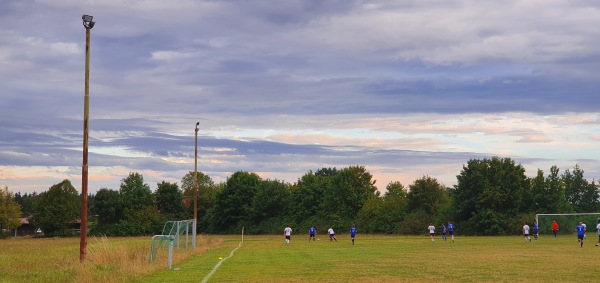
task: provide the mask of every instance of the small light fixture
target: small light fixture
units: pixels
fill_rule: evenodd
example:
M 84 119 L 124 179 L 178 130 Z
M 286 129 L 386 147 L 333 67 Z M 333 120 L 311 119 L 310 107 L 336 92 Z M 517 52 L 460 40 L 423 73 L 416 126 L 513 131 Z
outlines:
M 87 15 L 83 15 L 82 18 L 83 22 L 83 26 L 87 29 L 90 29 L 94 27 L 95 23 L 95 22 L 91 20 L 93 20 L 93 16 Z

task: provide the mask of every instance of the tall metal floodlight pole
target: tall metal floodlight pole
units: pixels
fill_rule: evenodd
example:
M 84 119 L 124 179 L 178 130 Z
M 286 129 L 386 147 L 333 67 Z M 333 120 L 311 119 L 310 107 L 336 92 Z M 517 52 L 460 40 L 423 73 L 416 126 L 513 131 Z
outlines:
M 196 235 L 197 231 L 197 221 L 198 223 L 197 214 L 197 206 L 198 190 L 197 169 L 197 144 L 198 138 L 199 122 L 196 123 L 195 134 L 195 159 L 194 180 L 194 228 L 193 226 L 194 231 L 194 235 Z M 196 246 L 196 237 L 193 237 L 192 241 L 192 245 L 194 249 Z
M 83 155 L 82 178 L 81 206 L 80 243 L 80 262 L 84 262 L 87 254 L 87 233 L 88 211 L 88 142 L 88 132 L 89 110 L 89 72 L 90 50 L 90 31 L 94 26 L 93 16 L 87 15 L 82 15 L 83 25 L 86 30 L 86 49 L 85 72 L 85 85 L 84 108 L 84 121 L 83 144 Z

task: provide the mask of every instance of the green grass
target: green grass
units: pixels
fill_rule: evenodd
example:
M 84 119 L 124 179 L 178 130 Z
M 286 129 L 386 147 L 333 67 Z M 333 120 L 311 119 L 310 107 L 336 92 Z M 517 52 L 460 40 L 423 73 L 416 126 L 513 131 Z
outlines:
M 521 237 L 457 237 L 454 243 L 437 238 L 434 244 L 427 237 L 359 235 L 353 247 L 347 235 L 340 235 L 337 242 L 330 242 L 321 235 L 321 241 L 309 243 L 306 235 L 294 235 L 290 246 L 286 246 L 283 236 L 246 236 L 242 247 L 230 258 L 224 261 L 209 282 L 443 282 L 597 282 L 599 273 L 597 265 L 600 254 L 600 247 L 595 247 L 596 237 L 591 232 L 583 248 L 579 249 L 575 235 L 543 236 L 540 240 L 524 243 Z M 0 240 L 0 282 L 201 282 L 219 262 L 219 257 L 227 258 L 240 242 L 240 236 L 201 235 L 198 240 L 199 247 L 193 252 L 177 252 L 172 271 L 167 269 L 166 252 L 161 252 L 156 263 L 147 263 L 151 237 L 91 239 L 88 245 L 88 260 L 83 264 L 79 263 L 79 238 L 53 239 L 33 239 L 21 238 Z
M 317 242 L 308 242 L 306 237 L 294 236 L 290 246 L 285 246 L 283 236 L 246 236 L 243 245 L 232 258 L 226 260 L 212 277 L 210 282 L 401 282 L 521 282 L 525 281 L 544 282 L 598 282 L 598 260 L 600 248 L 594 246 L 596 238 L 591 236 L 581 250 L 578 246 L 576 236 L 546 237 L 525 244 L 521 237 L 457 237 L 454 243 L 437 238 L 434 244 L 426 237 L 388 236 L 358 236 L 356 245 L 352 246 L 349 238 L 340 237 L 337 242 L 330 242 L 323 237 Z M 226 258 L 237 245 L 239 239 L 229 238 L 224 246 L 195 257 L 175 267 L 180 270 L 164 270 L 144 278 L 142 282 L 200 282 L 219 261 L 219 257 Z

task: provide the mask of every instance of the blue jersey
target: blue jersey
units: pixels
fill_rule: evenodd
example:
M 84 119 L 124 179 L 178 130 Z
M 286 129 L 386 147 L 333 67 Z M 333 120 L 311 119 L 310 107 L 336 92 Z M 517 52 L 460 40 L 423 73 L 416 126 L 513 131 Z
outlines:
M 450 232 L 454 232 L 454 225 L 451 223 L 449 223 L 448 226 L 448 231 Z
M 353 238 L 356 234 L 357 230 L 357 228 L 355 227 L 351 227 L 350 229 L 350 233 Z
M 579 224 L 578 226 L 577 224 L 577 228 L 576 226 L 578 236 L 584 236 L 585 232 L 585 229 L 583 225 Z
M 536 224 L 534 224 L 533 228 L 533 232 L 537 234 L 538 232 L 538 225 Z
M 309 230 L 310 235 L 314 235 L 316 232 L 316 228 L 315 227 L 311 227 Z
M 447 232 L 446 229 L 447 229 L 445 225 L 443 223 L 442 225 L 442 233 L 446 233 Z

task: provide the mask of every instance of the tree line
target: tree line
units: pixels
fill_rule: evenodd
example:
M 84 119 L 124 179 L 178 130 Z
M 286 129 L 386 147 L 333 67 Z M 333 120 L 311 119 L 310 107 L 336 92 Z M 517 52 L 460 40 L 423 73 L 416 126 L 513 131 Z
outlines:
M 423 176 L 407 186 L 397 182 L 388 183 L 383 194 L 377 190 L 372 175 L 362 166 L 351 166 L 344 168 L 323 168 L 305 173 L 294 184 L 278 180 L 264 179 L 252 172 L 236 171 L 223 182 L 217 184 L 208 176 L 198 171 L 198 232 L 222 234 L 239 233 L 243 226 L 249 234 L 280 233 L 287 224 L 297 231 L 303 231 L 314 225 L 323 233 L 329 227 L 344 229 L 354 224 L 364 233 L 407 234 L 423 234 L 429 223 L 454 222 L 461 235 L 505 235 L 518 234 L 524 222 L 532 222 L 537 213 L 597 212 L 600 208 L 600 185 L 584 178 L 584 171 L 578 166 L 561 173 L 556 166 L 552 166 L 547 174 L 539 168 L 535 177 L 527 177 L 523 167 L 510 158 L 470 159 L 457 176 L 457 184 L 448 188 L 432 176 Z M 194 172 L 188 172 L 182 179 L 180 184 L 161 181 L 153 192 L 141 175 L 133 172 L 122 180 L 119 189 L 103 188 L 88 196 L 90 221 L 88 226 L 92 235 L 126 236 L 160 234 L 166 221 L 193 219 Z M 62 236 L 72 234 L 72 222 L 80 217 L 80 195 L 67 179 L 41 193 L 21 194 L 0 190 L 0 228 L 13 226 L 15 215 L 29 217 L 32 224 L 43 229 L 47 236 Z

